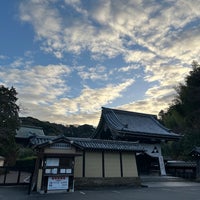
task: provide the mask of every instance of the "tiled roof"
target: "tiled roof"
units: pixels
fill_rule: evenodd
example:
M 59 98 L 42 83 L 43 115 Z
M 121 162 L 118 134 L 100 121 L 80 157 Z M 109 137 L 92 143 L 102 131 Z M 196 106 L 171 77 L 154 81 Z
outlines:
M 19 130 L 16 131 L 17 135 L 16 133 L 16 137 L 21 138 L 29 138 L 31 136 L 44 136 L 44 133 L 42 128 L 40 127 L 36 127 L 23 125 L 23 126 L 20 127 Z
M 189 154 L 193 156 L 199 156 L 200 154 L 200 147 L 196 146 L 195 146 Z
M 106 124 L 110 129 L 122 135 L 127 133 L 130 137 L 132 135 L 152 137 L 151 136 L 157 137 L 155 136 L 166 138 L 177 138 L 177 140 L 180 136 L 179 135 L 174 133 L 170 130 L 168 129 L 158 122 L 155 115 L 146 114 L 119 110 L 106 108 L 102 108 L 102 114 L 100 122 L 98 126 L 103 126 L 101 122 L 106 123 Z M 103 130 L 98 127 L 97 128 L 96 134 L 98 134 L 98 130 Z
M 76 138 L 72 140 L 74 145 L 75 145 L 84 149 L 97 150 L 103 150 L 120 151 L 142 151 L 142 148 L 138 145 L 140 144 L 132 142 L 118 141 L 108 140 L 92 139 L 88 139 Z
M 56 136 L 36 136 L 34 137 L 30 137 L 30 144 L 31 146 L 35 146 L 43 144 L 52 140 L 56 138 Z
M 187 161 L 188 162 L 184 161 L 168 161 L 166 164 L 167 167 L 180 167 L 184 168 L 185 166 L 185 168 L 190 167 L 196 167 L 196 163 L 195 162 Z
M 65 136 L 59 137 L 51 137 L 45 136 L 47 137 L 34 137 L 30 139 L 31 144 L 35 146 L 35 148 L 42 146 L 49 145 L 49 141 L 51 141 L 51 144 L 59 140 L 62 141 L 62 140 L 66 140 L 72 144 L 74 146 L 84 150 L 99 150 L 118 151 L 125 151 L 140 152 L 144 150 L 138 145 L 140 144 L 133 142 L 118 141 L 106 140 L 95 139 L 87 138 L 81 138 L 63 137 Z

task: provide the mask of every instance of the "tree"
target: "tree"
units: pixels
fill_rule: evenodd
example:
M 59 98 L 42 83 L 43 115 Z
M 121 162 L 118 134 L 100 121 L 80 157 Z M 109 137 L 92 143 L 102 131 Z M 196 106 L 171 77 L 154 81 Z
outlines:
M 8 165 L 12 165 L 15 163 L 17 150 L 17 146 L 15 142 L 15 135 L 16 131 L 19 127 L 20 123 L 19 122 L 19 118 L 18 114 L 19 110 L 19 106 L 16 104 L 17 98 L 17 93 L 14 87 L 8 88 L 7 88 L 2 85 L 0 87 L 0 154 L 6 158 L 6 164 Z
M 166 112 L 162 111 L 159 114 L 160 118 L 164 125 L 173 130 L 182 134 L 183 136 L 177 145 L 171 144 L 171 150 L 175 156 L 175 154 L 181 157 L 187 157 L 188 153 L 190 152 L 194 145 L 200 146 L 200 66 L 197 61 L 192 61 L 192 69 L 188 75 L 185 79 L 185 84 L 180 84 L 176 87 L 176 91 L 177 95 L 170 106 Z M 176 146 L 176 148 L 173 147 Z

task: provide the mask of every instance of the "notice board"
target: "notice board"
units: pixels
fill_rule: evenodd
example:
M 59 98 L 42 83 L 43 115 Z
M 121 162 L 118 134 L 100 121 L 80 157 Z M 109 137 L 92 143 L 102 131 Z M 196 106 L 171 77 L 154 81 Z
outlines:
M 48 177 L 48 181 L 47 190 L 67 190 L 69 187 L 69 177 L 65 176 L 58 176 L 54 177 Z

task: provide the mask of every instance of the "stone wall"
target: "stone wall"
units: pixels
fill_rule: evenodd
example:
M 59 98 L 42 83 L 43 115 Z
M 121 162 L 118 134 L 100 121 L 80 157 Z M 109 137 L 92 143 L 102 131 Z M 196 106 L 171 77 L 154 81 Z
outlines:
M 115 177 L 110 178 L 112 177 L 108 178 L 75 178 L 75 189 L 88 189 L 93 188 L 107 187 L 126 186 L 137 187 L 141 185 L 141 181 L 139 177 L 130 177 L 132 178 L 126 177 L 117 178 Z

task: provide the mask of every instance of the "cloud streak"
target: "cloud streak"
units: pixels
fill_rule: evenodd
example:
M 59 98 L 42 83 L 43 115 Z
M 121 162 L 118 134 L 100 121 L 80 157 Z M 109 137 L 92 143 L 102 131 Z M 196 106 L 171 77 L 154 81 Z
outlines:
M 36 117 L 39 116 L 43 119 L 65 123 L 95 123 L 101 106 L 112 105 L 119 108 L 156 114 L 170 103 L 174 96 L 174 88 L 178 83 L 182 82 L 189 71 L 192 60 L 200 60 L 200 51 L 198 45 L 200 28 L 199 24 L 200 18 L 200 1 L 168 0 L 161 1 L 129 0 L 125 2 L 120 0 L 83 1 L 79 0 L 67 0 L 63 1 L 53 0 L 31 0 L 29 1 L 21 1 L 19 7 L 19 15 L 20 21 L 30 24 L 33 28 L 35 35 L 35 43 L 39 44 L 41 51 L 56 58 L 58 64 L 51 64 L 45 65 L 35 64 L 20 58 L 7 65 L 1 65 L 0 81 L 8 85 L 14 84 L 19 91 L 20 98 L 25 106 L 29 108 L 28 113 Z M 138 78 L 142 79 L 142 83 L 148 86 L 140 94 L 144 99 L 127 102 L 123 94 L 133 92 L 134 87 L 141 83 L 137 82 Z M 77 78 L 77 85 L 71 84 L 72 76 Z M 90 63 L 80 62 L 86 56 Z M 6 60 L 7 56 L 1 54 L 0 59 Z M 69 62 L 76 57 L 73 64 Z M 74 96 L 70 94 L 74 90 Z M 120 103 L 115 103 L 120 99 Z
M 93 89 L 87 86 L 81 90 L 77 97 L 69 98 L 70 94 L 70 84 L 66 81 L 72 72 L 71 68 L 65 65 L 58 65 L 36 66 L 28 66 L 19 69 L 17 65 L 14 67 L 1 66 L 0 79 L 3 84 L 10 86 L 14 85 L 19 93 L 19 103 L 21 106 L 21 114 L 36 117 L 40 116 L 40 119 L 45 120 L 53 121 L 59 123 L 67 124 L 86 123 L 90 123 L 91 118 L 93 122 L 97 123 L 97 119 L 92 117 L 93 114 L 99 112 L 101 106 L 105 105 L 112 102 L 118 98 L 123 97 L 121 93 L 134 83 L 134 79 L 127 80 L 124 82 L 117 84 L 110 84 L 98 89 Z M 85 116 L 86 115 L 92 116 L 86 119 Z M 105 69 L 101 68 L 100 73 Z M 77 120 L 81 118 L 81 121 Z
M 36 38 L 41 41 L 43 50 L 50 52 L 59 58 L 61 58 L 65 52 L 70 52 L 79 54 L 85 50 L 90 50 L 92 58 L 98 58 L 98 56 L 104 56 L 111 58 L 121 54 L 126 62 L 141 62 L 141 60 L 146 63 L 159 57 L 173 61 L 174 58 L 188 61 L 186 54 L 190 54 L 195 52 L 195 57 L 199 52 L 197 42 L 199 39 L 199 28 L 198 22 L 200 17 L 199 12 L 199 4 L 189 2 L 185 0 L 178 1 L 163 1 L 159 3 L 153 0 L 148 2 L 142 0 L 137 2 L 129 0 L 125 3 L 119 0 L 115 1 L 88 1 L 86 6 L 85 1 L 65 1 L 65 4 L 58 1 L 35 1 L 23 1 L 20 6 L 21 20 L 29 23 L 33 25 L 37 37 Z M 61 15 L 64 11 L 65 15 Z

